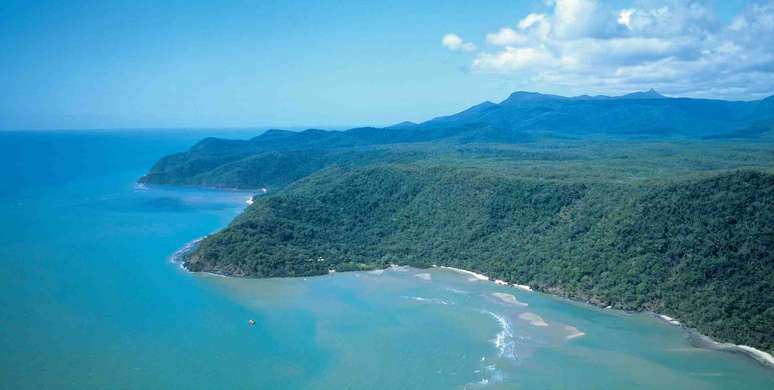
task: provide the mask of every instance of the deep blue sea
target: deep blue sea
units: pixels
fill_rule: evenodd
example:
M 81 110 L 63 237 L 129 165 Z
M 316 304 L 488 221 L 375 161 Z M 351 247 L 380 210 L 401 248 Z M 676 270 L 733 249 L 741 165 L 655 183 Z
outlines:
M 16 389 L 37 388 L 183 388 L 426 389 L 705 388 L 774 389 L 774 371 L 741 354 L 694 347 L 685 331 L 648 315 L 605 310 L 487 282 L 451 270 L 398 268 L 377 272 L 344 273 L 314 278 L 251 280 L 188 273 L 170 261 L 170 255 L 190 241 L 222 228 L 244 208 L 248 193 L 182 188 L 136 186 L 136 181 L 162 155 L 184 150 L 208 134 L 245 139 L 258 131 L 143 131 L 0 132 L 0 388 Z

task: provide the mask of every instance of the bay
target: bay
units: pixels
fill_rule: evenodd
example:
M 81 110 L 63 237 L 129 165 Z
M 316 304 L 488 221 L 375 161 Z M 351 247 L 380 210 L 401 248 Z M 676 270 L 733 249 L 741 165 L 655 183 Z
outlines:
M 695 347 L 684 330 L 647 315 L 604 310 L 547 295 L 501 286 L 446 269 L 395 268 L 379 272 L 341 273 L 311 278 L 257 280 L 188 273 L 169 260 L 171 255 L 188 242 L 222 228 L 243 209 L 250 193 L 186 188 L 136 186 L 136 181 L 160 156 L 185 149 L 206 135 L 246 138 L 258 131 L 212 130 L 189 132 L 163 130 L 108 132 L 0 132 L 0 287 L 0 387 L 5 388 L 382 388 L 619 388 L 623 387 L 716 388 L 774 388 L 774 372 L 744 355 Z

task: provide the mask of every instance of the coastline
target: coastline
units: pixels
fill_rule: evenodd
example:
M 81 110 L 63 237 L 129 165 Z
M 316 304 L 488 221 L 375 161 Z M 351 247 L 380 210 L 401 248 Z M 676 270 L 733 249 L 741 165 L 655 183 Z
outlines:
M 670 324 L 678 326 L 682 323 L 669 316 L 661 314 L 655 313 L 654 313 L 657 317 L 666 322 Z
M 141 181 L 144 176 L 137 180 L 135 184 L 141 186 L 142 189 L 147 190 L 157 187 L 162 188 L 167 187 L 171 188 L 194 189 L 229 192 L 240 192 L 258 194 L 264 194 L 269 191 L 263 191 L 267 187 L 259 188 L 253 188 L 223 187 L 208 185 L 180 184 L 173 184 Z
M 470 276 L 469 280 L 473 281 L 474 280 L 487 281 L 491 280 L 488 277 L 482 274 L 467 270 L 453 267 L 445 266 L 441 266 L 437 268 L 440 268 L 450 270 L 459 273 Z M 434 265 L 433 267 L 438 267 Z
M 748 346 L 716 341 L 709 337 L 700 333 L 694 329 L 682 326 L 689 334 L 689 342 L 697 348 L 704 348 L 713 350 L 730 352 L 743 354 L 753 359 L 762 365 L 770 368 L 774 368 L 774 356 L 767 352 Z
M 202 236 L 186 243 L 184 246 L 177 250 L 171 255 L 169 257 L 169 261 L 174 264 L 176 264 L 184 271 L 193 273 L 193 271 L 188 270 L 185 266 L 185 256 L 189 253 L 195 248 L 197 244 L 206 238 L 208 236 Z M 219 276 L 228 277 L 228 275 L 217 275 Z
M 743 354 L 765 367 L 774 369 L 774 355 L 750 346 L 715 341 L 710 337 L 700 333 L 695 329 L 689 327 L 672 317 L 657 313 L 645 311 L 634 311 L 634 313 L 647 313 L 668 324 L 680 327 L 688 333 L 690 344 L 697 348 L 716 350 Z M 537 292 L 529 286 L 511 283 L 498 279 L 491 279 L 486 275 L 472 271 L 448 266 L 440 266 L 433 264 L 431 268 L 439 268 L 469 276 L 468 281 L 488 281 L 495 284 L 520 289 L 527 292 Z M 170 257 L 171 262 L 179 265 L 181 269 L 187 272 L 204 274 L 221 277 L 235 277 L 231 275 L 202 271 L 190 271 L 185 266 L 184 256 L 195 248 L 196 244 L 208 236 L 203 236 L 187 243 L 181 248 L 174 252 Z M 540 290 L 542 292 L 555 297 L 567 299 L 576 303 L 587 304 L 605 310 L 618 310 L 608 306 L 597 305 L 592 302 L 575 299 L 558 294 Z M 403 267 L 391 264 L 381 270 Z M 369 271 L 340 271 L 343 272 L 374 272 L 375 270 Z M 317 276 L 335 275 L 335 271 L 330 273 Z

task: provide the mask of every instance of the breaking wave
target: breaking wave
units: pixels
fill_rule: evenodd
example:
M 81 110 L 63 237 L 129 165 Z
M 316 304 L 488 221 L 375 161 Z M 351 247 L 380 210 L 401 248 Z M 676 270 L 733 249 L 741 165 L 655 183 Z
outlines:
M 182 247 L 174 252 L 169 258 L 172 263 L 179 264 L 181 268 L 185 270 L 184 264 L 185 262 L 185 255 L 192 251 L 200 241 L 201 241 L 207 236 L 201 237 L 191 241 L 187 243 Z
M 504 317 L 490 311 L 481 311 L 490 316 L 496 320 L 500 326 L 500 330 L 492 341 L 498 351 L 498 357 L 510 359 L 516 359 L 517 355 L 515 351 L 515 342 L 512 327 L 509 321 Z
M 434 304 L 449 305 L 454 303 L 448 301 L 436 298 L 428 298 L 416 296 L 400 296 L 404 299 L 414 300 L 414 301 L 430 303 L 430 304 Z

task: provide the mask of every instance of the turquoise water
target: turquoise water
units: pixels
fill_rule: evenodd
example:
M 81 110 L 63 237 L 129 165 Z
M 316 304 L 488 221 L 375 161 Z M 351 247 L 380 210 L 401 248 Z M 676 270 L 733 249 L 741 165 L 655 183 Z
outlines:
M 187 242 L 225 226 L 245 205 L 246 193 L 152 187 L 140 189 L 133 183 L 161 155 L 182 150 L 208 133 L 148 132 L 114 133 L 0 133 L 0 276 L 0 388 L 372 388 L 376 389 L 419 388 L 774 388 L 774 371 L 742 355 L 692 347 L 684 330 L 647 316 L 601 310 L 539 294 L 479 281 L 449 270 L 392 269 L 379 273 L 346 273 L 306 279 L 247 280 L 186 273 L 168 258 Z M 222 132 L 226 136 L 247 138 L 249 132 Z M 256 326 L 247 326 L 247 319 L 256 319 Z M 586 335 L 568 339 L 579 331 Z

